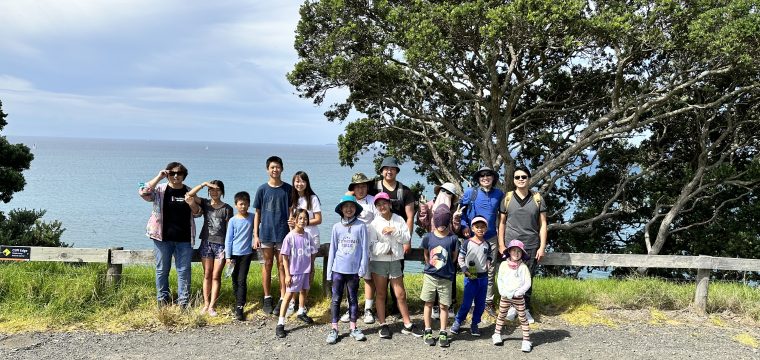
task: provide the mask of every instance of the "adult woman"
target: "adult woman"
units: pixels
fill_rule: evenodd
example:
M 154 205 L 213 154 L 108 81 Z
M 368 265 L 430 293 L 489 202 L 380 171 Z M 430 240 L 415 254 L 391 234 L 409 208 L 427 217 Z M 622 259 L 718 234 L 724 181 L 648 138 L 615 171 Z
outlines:
M 193 199 L 185 196 L 191 189 L 183 183 L 188 174 L 187 168 L 179 162 L 171 162 L 152 179 L 139 188 L 138 194 L 145 200 L 153 203 L 153 209 L 146 228 L 146 235 L 153 241 L 156 267 L 156 278 L 157 300 L 160 308 L 171 303 L 171 298 L 168 279 L 171 268 L 171 261 L 173 256 L 178 276 L 178 297 L 177 302 L 184 310 L 189 304 L 191 273 L 191 263 L 195 234 L 195 225 L 192 214 L 199 214 L 200 208 Z M 163 178 L 167 178 L 167 182 L 159 184 Z

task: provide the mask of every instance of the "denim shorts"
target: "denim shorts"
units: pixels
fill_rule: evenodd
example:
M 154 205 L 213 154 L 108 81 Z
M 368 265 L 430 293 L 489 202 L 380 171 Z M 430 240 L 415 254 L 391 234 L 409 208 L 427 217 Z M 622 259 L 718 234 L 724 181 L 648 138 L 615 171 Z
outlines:
M 310 276 L 309 272 L 304 274 L 295 274 L 291 275 L 291 285 L 287 287 L 286 291 L 292 293 L 296 293 L 302 290 L 306 290 L 310 289 Z
M 262 249 L 267 249 L 271 248 L 274 249 L 275 252 L 280 252 L 282 245 L 282 243 L 266 242 L 261 242 L 260 244 Z
M 212 259 L 224 259 L 224 252 L 225 248 L 223 244 L 218 244 L 206 241 L 207 240 L 202 240 L 199 250 L 200 252 L 201 258 Z

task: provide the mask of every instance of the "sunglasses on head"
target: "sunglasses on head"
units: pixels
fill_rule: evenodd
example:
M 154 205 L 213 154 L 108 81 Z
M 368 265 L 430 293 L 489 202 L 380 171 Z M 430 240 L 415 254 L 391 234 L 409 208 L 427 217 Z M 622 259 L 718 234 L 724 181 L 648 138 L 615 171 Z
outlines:
M 514 178 L 516 180 L 525 180 L 529 178 L 527 175 L 515 175 Z

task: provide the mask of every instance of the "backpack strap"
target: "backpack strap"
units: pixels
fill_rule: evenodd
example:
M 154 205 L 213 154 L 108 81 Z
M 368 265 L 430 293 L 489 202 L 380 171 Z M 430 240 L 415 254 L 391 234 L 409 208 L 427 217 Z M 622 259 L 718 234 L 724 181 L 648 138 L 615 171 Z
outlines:
M 503 204 L 505 209 L 508 209 L 509 204 L 513 195 L 514 191 L 508 191 L 505 195 L 503 202 Z
M 535 202 L 539 210 L 540 210 L 540 206 L 542 198 L 541 197 L 540 193 L 536 192 L 534 192 L 533 197 L 534 202 Z

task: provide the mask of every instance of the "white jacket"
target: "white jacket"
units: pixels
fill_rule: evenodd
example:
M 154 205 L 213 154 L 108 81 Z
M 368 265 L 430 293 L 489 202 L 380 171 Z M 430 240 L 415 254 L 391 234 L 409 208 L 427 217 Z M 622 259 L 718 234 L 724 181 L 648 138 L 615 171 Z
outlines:
M 404 256 L 403 244 L 410 244 L 411 237 L 405 220 L 396 214 L 392 214 L 391 219 L 387 220 L 378 214 L 368 226 L 368 232 L 370 255 L 370 261 L 391 261 L 402 260 Z M 383 235 L 383 228 L 388 226 L 396 228 L 393 232 L 387 235 Z

